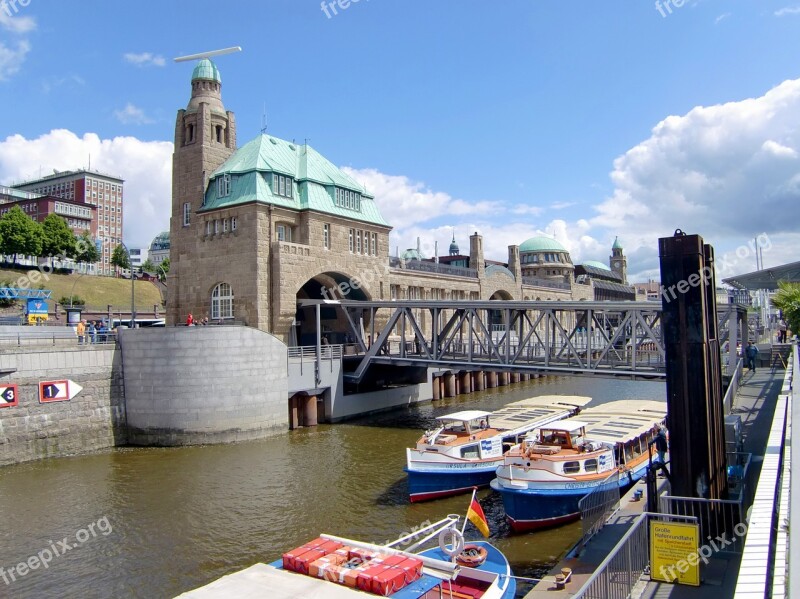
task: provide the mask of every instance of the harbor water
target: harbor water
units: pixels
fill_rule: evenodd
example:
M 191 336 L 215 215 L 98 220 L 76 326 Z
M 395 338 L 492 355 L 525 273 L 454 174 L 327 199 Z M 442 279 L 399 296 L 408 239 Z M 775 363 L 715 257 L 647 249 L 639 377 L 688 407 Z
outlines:
M 546 377 L 536 380 L 380 414 L 345 423 L 298 430 L 261 441 L 234 445 L 179 448 L 122 448 L 99 454 L 29 463 L 0 469 L 0 502 L 3 512 L 0 547 L 0 597 L 41 599 L 50 597 L 115 598 L 139 597 L 151 599 L 171 597 L 258 562 L 268 562 L 323 532 L 381 543 L 408 532 L 425 520 L 434 521 L 450 513 L 466 513 L 468 495 L 410 505 L 403 471 L 406 447 L 413 445 L 423 429 L 432 428 L 436 416 L 462 409 L 497 409 L 512 401 L 549 393 L 593 396 L 593 405 L 617 399 L 665 399 L 664 383 L 595 378 Z M 478 496 L 489 520 L 492 542 L 507 555 L 517 576 L 539 576 L 548 570 L 580 537 L 580 523 L 542 532 L 512 535 L 503 515 L 500 497 L 482 489 Z M 467 539 L 480 536 L 469 524 Z

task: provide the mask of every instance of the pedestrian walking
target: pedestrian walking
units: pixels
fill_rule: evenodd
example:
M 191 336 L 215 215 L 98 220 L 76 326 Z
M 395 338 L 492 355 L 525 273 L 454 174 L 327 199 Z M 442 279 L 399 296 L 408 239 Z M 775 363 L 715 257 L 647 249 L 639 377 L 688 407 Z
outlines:
M 89 321 L 88 325 L 86 329 L 87 337 L 87 342 L 93 344 L 96 342 L 96 332 L 95 325 L 93 321 Z
M 83 345 L 85 340 L 85 331 L 86 327 L 85 324 L 85 320 L 80 320 L 77 325 L 76 330 L 79 345 Z
M 779 343 L 787 343 L 787 324 L 782 318 L 779 322 Z
M 751 342 L 749 341 L 744 353 L 748 364 L 748 369 L 754 373 L 756 372 L 756 365 L 755 361 L 757 356 L 759 352 L 758 348 Z
M 186 324 L 186 326 L 192 326 L 194 325 L 194 321 L 193 316 L 190 312 L 187 317 Z

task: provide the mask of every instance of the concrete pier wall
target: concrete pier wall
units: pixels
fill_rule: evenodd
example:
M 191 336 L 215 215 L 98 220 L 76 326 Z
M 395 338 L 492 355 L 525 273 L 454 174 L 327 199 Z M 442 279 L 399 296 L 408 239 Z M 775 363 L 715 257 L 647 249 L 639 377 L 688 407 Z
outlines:
M 203 443 L 220 443 L 256 439 L 287 429 L 289 424 L 287 358 L 286 346 L 270 334 L 248 327 L 175 327 L 177 328 L 123 330 L 120 340 L 124 365 L 125 398 L 127 409 L 128 443 L 136 445 L 181 445 Z
M 67 456 L 105 449 L 126 443 L 124 394 L 121 355 L 112 346 L 80 347 L 72 337 L 70 347 L 30 348 L 4 348 L 0 358 L 0 385 L 17 385 L 17 405 L 0 409 L 0 466 L 46 458 Z M 84 388 L 72 400 L 46 403 L 39 402 L 39 382 L 71 380 Z

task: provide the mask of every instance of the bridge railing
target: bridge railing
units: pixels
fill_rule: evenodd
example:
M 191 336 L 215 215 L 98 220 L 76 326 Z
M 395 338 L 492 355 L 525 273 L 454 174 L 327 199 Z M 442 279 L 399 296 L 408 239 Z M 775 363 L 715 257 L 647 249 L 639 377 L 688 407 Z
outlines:
M 739 358 L 735 367 L 723 400 L 723 408 L 725 414 L 730 414 L 733 404 L 733 402 L 739 390 L 743 369 L 743 358 Z

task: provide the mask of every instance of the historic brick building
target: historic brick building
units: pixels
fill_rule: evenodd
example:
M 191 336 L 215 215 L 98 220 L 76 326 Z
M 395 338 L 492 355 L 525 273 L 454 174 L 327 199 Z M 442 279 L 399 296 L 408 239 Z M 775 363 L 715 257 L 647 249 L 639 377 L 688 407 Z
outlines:
M 374 198 L 362 186 L 307 144 L 295 144 L 264 133 L 237 149 L 235 116 L 222 105 L 220 71 L 206 58 L 193 69 L 189 106 L 177 112 L 175 136 L 167 314 L 168 324 L 184 322 L 188 314 L 213 321 L 237 321 L 272 333 L 291 344 L 309 341 L 315 320 L 296 306 L 300 299 L 521 299 L 540 300 L 591 299 L 591 286 L 573 284 L 568 254 L 557 275 L 525 276 L 518 246 L 510 246 L 507 264 L 487 263 L 483 253 L 483 239 L 476 233 L 470 237 L 470 257 L 461 256 L 455 265 L 421 260 L 419 256 L 389 258 L 389 225 L 380 214 Z M 338 322 L 322 323 L 329 340 L 338 342 Z

